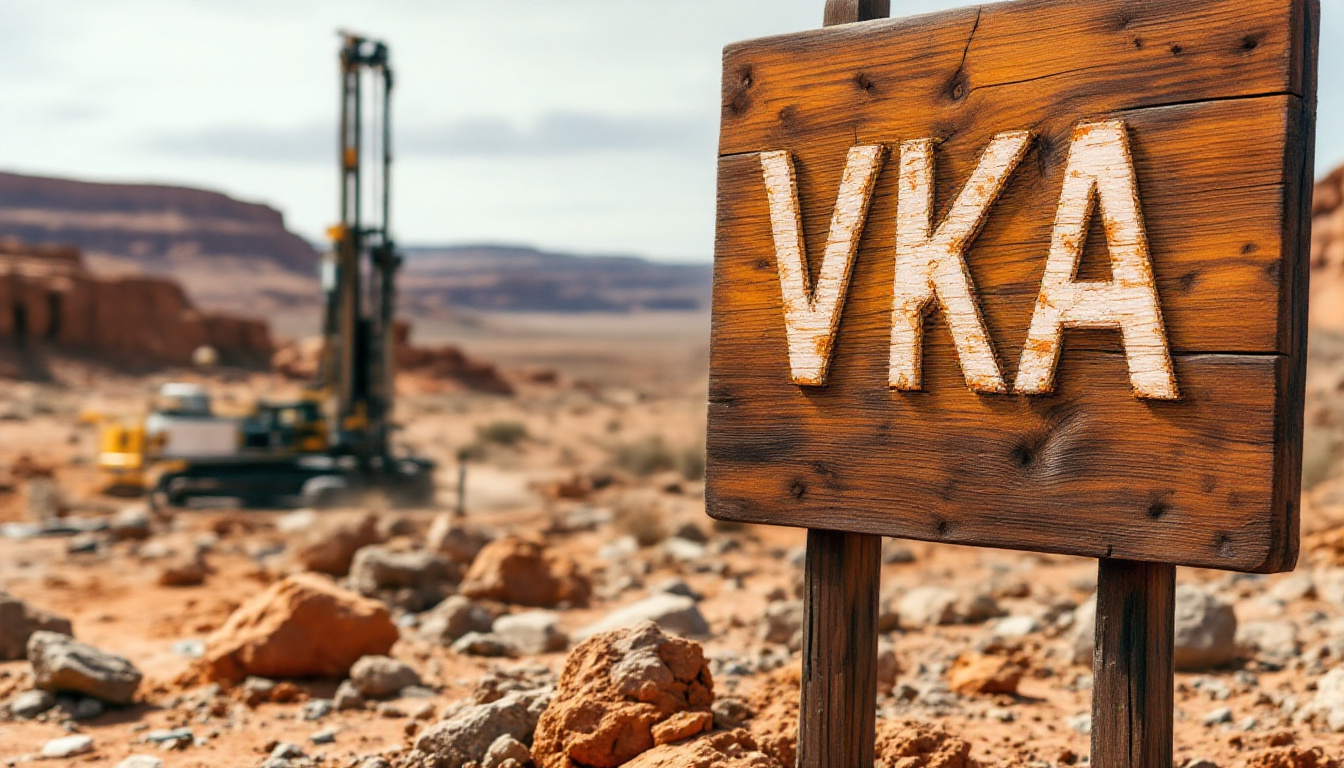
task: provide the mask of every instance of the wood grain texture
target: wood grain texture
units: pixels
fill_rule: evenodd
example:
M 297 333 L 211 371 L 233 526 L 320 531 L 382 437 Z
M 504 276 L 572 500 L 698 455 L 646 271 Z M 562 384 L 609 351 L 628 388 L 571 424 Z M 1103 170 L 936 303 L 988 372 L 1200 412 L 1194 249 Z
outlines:
M 874 765 L 876 701 L 877 625 L 880 576 L 881 537 L 821 530 L 808 531 L 804 602 L 803 669 L 799 731 L 798 768 L 849 768 Z
M 1175 566 L 1117 560 L 1102 560 L 1099 565 L 1094 660 L 1091 764 L 1097 768 L 1172 768 L 1173 746 Z
M 725 51 L 712 345 L 707 499 L 711 515 L 724 519 L 846 530 L 908 538 L 1256 571 L 1281 571 L 1295 563 L 1305 312 L 1305 250 L 1314 116 L 1315 4 L 1307 0 L 1154 2 L 1031 0 L 911 19 L 873 22 L 737 44 Z M 964 257 L 1006 384 L 1014 383 L 1043 277 L 1073 131 L 1079 123 L 1122 119 L 1127 126 L 1155 282 L 1181 401 L 1160 403 L 1133 397 L 1118 330 L 1065 330 L 1053 395 L 1032 397 L 968 393 L 940 311 L 925 317 L 921 393 L 888 390 L 899 173 L 896 150 L 902 142 L 935 138 L 935 222 L 942 219 L 994 134 L 1029 129 L 1036 137 Z M 848 150 L 857 144 L 885 144 L 893 150 L 875 188 L 835 341 L 828 386 L 804 390 L 790 383 L 779 284 L 758 152 L 788 150 L 793 158 L 804 232 L 816 270 Z M 1101 225 L 1091 229 L 1077 279 L 1103 281 L 1112 277 Z

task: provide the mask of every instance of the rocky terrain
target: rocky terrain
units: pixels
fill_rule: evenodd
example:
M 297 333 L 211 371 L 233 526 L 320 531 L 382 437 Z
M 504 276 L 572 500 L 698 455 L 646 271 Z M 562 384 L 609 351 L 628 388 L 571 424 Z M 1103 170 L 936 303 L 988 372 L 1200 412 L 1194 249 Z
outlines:
M 297 345 L 276 372 L 169 370 L 141 377 L 63 360 L 49 380 L 0 386 L 0 765 L 265 768 L 789 768 L 796 758 L 804 535 L 796 530 L 716 524 L 704 515 L 704 327 L 690 324 L 680 345 L 627 318 L 618 327 L 586 324 L 592 355 L 549 372 L 480 362 L 489 338 L 472 336 L 472 358 L 405 341 L 397 447 L 438 461 L 439 498 L 430 509 L 393 509 L 375 496 L 348 510 L 247 512 L 224 508 L 151 510 L 137 500 L 105 496 L 93 462 L 98 430 L 88 413 L 134 413 L 159 382 L 200 380 L 228 411 L 296 389 L 310 357 Z M 1081 559 L 888 540 L 883 548 L 877 751 L 880 768 L 1051 768 L 1088 765 L 1096 563 Z M 1265 577 L 1181 569 L 1177 594 L 1176 763 L 1184 768 L 1339 768 L 1344 760 L 1344 339 L 1344 322 L 1330 322 L 1332 270 L 1344 270 L 1344 199 L 1333 176 L 1318 194 L 1301 562 L 1296 572 Z M 554 356 L 555 337 L 505 350 L 511 362 Z M 506 387 L 437 386 L 449 370 L 472 371 Z
M 782 768 L 793 764 L 799 675 L 803 535 L 792 530 L 716 525 L 703 515 L 703 386 L 626 388 L 512 377 L 513 396 L 425 390 L 402 399 L 400 444 L 439 461 L 440 508 L 392 511 L 377 499 L 345 511 L 241 512 L 217 508 L 152 512 L 139 503 L 102 496 L 89 461 L 96 432 L 77 418 L 82 410 L 129 408 L 156 380 L 103 375 L 96 388 L 79 385 L 73 368 L 57 383 L 10 386 L 0 393 L 0 636 L 0 764 L 141 766 L 583 768 L 674 766 Z M 1085 765 L 1088 751 L 1091 617 L 1095 562 L 890 540 L 884 549 L 878 764 L 898 768 Z M 1226 768 L 1323 768 L 1344 754 L 1344 480 L 1330 463 L 1304 497 L 1305 553 L 1298 573 L 1267 577 L 1181 570 L 1178 613 L 1177 764 Z M 209 380 L 221 402 L 235 405 L 286 386 L 282 380 L 255 374 Z M 1344 380 L 1344 353 L 1313 358 L 1313 390 L 1335 392 Z M 459 454 L 466 457 L 466 517 L 454 517 Z M 38 536 L 33 520 L 61 521 Z

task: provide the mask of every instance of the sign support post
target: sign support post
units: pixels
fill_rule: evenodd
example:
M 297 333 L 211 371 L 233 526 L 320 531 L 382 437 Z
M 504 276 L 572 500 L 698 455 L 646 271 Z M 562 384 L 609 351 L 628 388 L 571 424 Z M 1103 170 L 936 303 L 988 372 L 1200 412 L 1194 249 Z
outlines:
M 1100 768 L 1171 768 L 1173 761 L 1173 725 L 1174 669 L 1173 665 L 1175 565 L 1104 559 L 1099 562 L 1097 597 L 1091 742 L 1093 767 Z
M 804 604 L 803 663 L 798 752 L 798 768 L 849 768 L 873 766 L 875 760 L 877 625 L 880 584 L 881 536 L 811 529 L 807 538 Z M 890 0 L 826 0 L 824 27 L 888 17 Z

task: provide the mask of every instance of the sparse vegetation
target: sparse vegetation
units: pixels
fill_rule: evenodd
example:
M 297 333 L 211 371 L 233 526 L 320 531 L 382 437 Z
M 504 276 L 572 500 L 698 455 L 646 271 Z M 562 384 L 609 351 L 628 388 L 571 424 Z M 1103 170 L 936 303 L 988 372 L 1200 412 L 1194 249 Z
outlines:
M 505 420 L 499 420 L 476 426 L 477 442 L 489 445 L 491 444 L 509 447 L 515 446 L 528 438 L 528 431 L 525 425 L 521 422 Z
M 663 541 L 669 534 L 662 511 L 658 507 L 655 499 L 642 494 L 622 498 L 616 505 L 614 511 L 614 526 L 620 533 L 634 537 L 641 547 L 653 546 Z
M 659 472 L 676 469 L 678 465 L 678 457 L 674 451 L 668 447 L 659 435 L 631 443 L 618 444 L 613 450 L 613 458 L 617 466 L 635 476 L 644 477 Z

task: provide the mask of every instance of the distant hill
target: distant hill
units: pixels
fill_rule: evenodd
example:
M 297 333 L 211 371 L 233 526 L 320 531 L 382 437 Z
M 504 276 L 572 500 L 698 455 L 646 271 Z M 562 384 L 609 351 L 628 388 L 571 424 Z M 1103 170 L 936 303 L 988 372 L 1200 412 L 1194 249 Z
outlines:
M 104 183 L 0 173 L 0 241 L 12 239 L 31 244 L 69 245 L 80 248 L 90 269 L 105 276 L 138 273 L 169 275 L 180 281 L 197 306 L 251 315 L 266 315 L 285 332 L 305 333 L 314 328 L 321 301 L 317 277 L 320 254 L 313 244 L 286 229 L 282 214 L 269 206 L 241 201 L 217 192 L 176 186 Z M 627 256 L 575 256 L 519 247 L 474 245 L 406 248 L 407 264 L 400 281 L 400 314 L 406 317 L 437 316 L 462 310 L 514 312 L 626 312 L 636 310 L 707 310 L 712 272 L 708 264 L 665 264 Z
M 279 302 L 315 301 L 318 254 L 309 242 L 286 229 L 281 212 L 265 205 L 245 202 L 214 191 L 162 185 L 101 183 L 0 173 L 0 238 L 14 238 L 28 243 L 74 245 L 82 250 L 90 267 L 104 273 L 144 272 L 175 275 L 199 304 L 209 307 L 257 311 Z
M 436 248 L 408 248 L 400 287 L 404 314 L 434 314 L 443 310 L 466 309 L 517 312 L 626 312 L 638 310 L 707 310 L 709 306 L 712 265 L 662 263 L 631 256 L 579 256 L 548 252 L 521 247 L 470 245 Z

